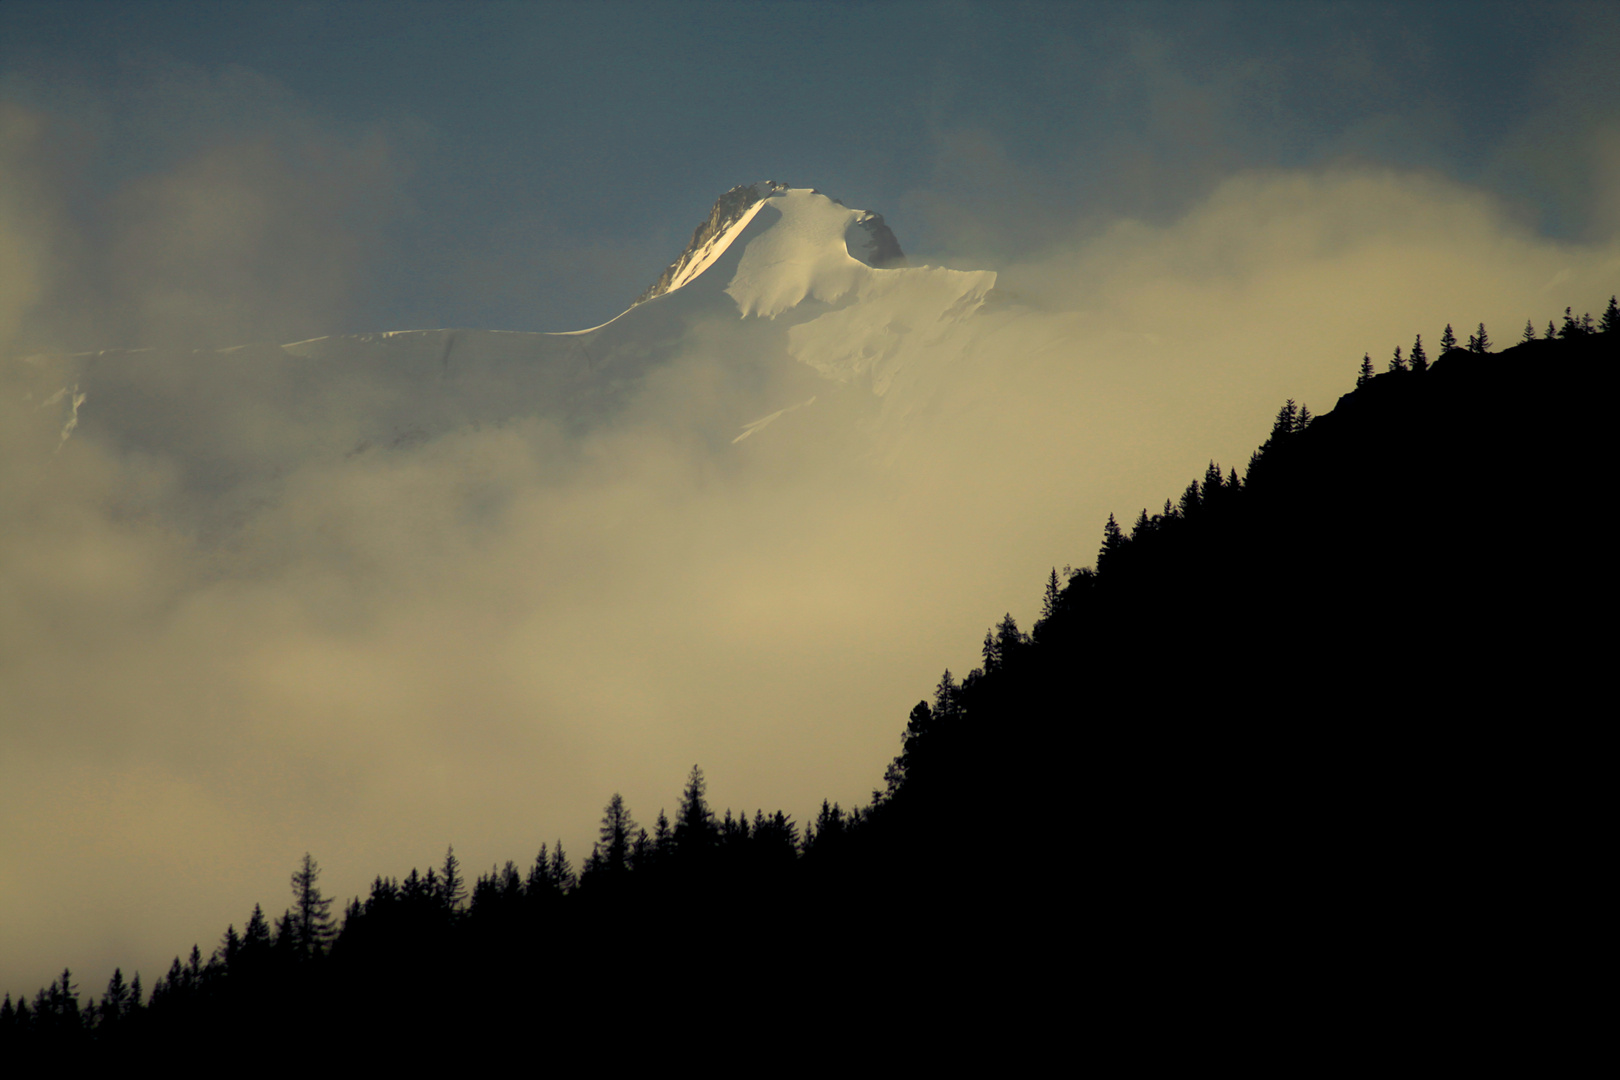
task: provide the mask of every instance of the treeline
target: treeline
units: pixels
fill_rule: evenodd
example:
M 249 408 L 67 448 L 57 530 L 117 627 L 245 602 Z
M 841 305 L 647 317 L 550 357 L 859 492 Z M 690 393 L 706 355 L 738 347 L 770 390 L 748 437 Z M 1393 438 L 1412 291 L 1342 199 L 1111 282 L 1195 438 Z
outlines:
M 1083 962 L 1089 1022 L 1143 1032 L 1189 997 L 1216 1001 L 1234 985 L 1333 971 L 1346 989 L 1421 954 L 1466 971 L 1473 945 L 1580 836 L 1545 831 L 1551 820 L 1601 820 L 1571 753 L 1598 761 L 1581 728 L 1545 718 L 1569 691 L 1547 676 L 1566 661 L 1567 601 L 1591 566 L 1525 537 L 1596 457 L 1600 426 L 1570 422 L 1570 383 L 1606 379 L 1619 354 L 1614 300 L 1597 326 L 1566 312 L 1566 331 L 1492 353 L 1481 325 L 1471 351 L 1448 349 L 1431 365 L 1417 341 L 1405 369 L 1363 378 L 1323 416 L 1287 401 L 1242 475 L 1214 464 L 1154 514 L 1142 509 L 1128 533 L 1111 514 L 1093 567 L 1050 572 L 1039 618 L 1026 634 L 1009 614 L 985 634 L 981 665 L 959 680 L 948 672 L 908 716 L 901 747 L 869 805 L 848 812 L 828 804 L 802 829 L 786 814 L 716 815 L 695 766 L 671 819 L 641 827 L 618 794 L 605 807 L 597 843 L 577 873 L 560 844 L 467 881 L 453 851 L 428 872 L 381 879 L 336 918 L 309 857 L 292 876 L 293 904 L 272 923 L 258 908 L 207 957 L 196 947 L 143 995 L 117 971 L 100 999 L 82 1003 L 69 971 L 29 1002 L 0 1004 L 0 1039 L 9 1047 L 107 1052 L 225 1046 L 311 1015 L 341 1017 L 340 1037 L 407 1038 L 424 1030 L 494 1033 L 626 1028 L 617 1055 L 666 1052 L 673 1039 L 768 1047 L 808 1024 L 979 1028 L 1004 1022 L 1061 1028 L 1079 990 L 1052 992 L 1041 972 Z M 669 989 L 647 1023 L 627 1024 L 626 987 Z M 1384 985 L 1388 1001 L 1402 1001 L 1409 987 Z
M 671 956 L 695 928 L 711 963 L 717 948 L 705 926 L 719 906 L 746 900 L 745 909 L 727 916 L 734 926 L 751 925 L 769 909 L 773 920 L 799 907 L 809 880 L 862 824 L 867 814 L 824 803 L 816 819 L 801 828 L 787 813 L 717 814 L 708 804 L 703 770 L 692 767 L 673 822 L 661 810 L 652 831 L 638 825 L 618 793 L 604 809 L 599 838 L 577 874 L 561 843 L 543 846 L 526 872 L 510 861 L 469 883 L 452 847 L 439 867 L 374 880 L 368 896 L 351 900 L 339 919 L 319 886 L 320 867 L 309 854 L 291 877 L 292 904 L 273 921 L 257 905 L 241 931 L 230 925 L 210 955 L 194 945 L 186 962 L 178 958 L 145 996 L 139 974 L 128 982 L 118 969 L 100 997 L 83 1000 L 69 970 L 29 1001 L 0 1003 L 0 1042 L 43 1050 L 117 1052 L 180 1044 L 209 1045 L 247 1037 L 253 1029 L 323 1003 L 364 1021 L 367 1029 L 408 1027 L 420 1018 L 420 1002 L 372 1009 L 393 987 L 429 981 L 501 987 L 503 998 L 573 1017 L 580 1007 L 577 985 L 609 973 L 616 979 L 642 974 L 651 956 Z M 436 1022 L 453 1015 L 460 1022 L 486 1026 L 510 1011 L 485 999 L 454 999 L 436 1004 Z M 656 911 L 689 928 L 646 937 L 611 933 L 614 923 Z M 538 993 L 512 965 L 571 972 L 554 990 Z
M 1604 312 L 1596 323 L 1589 312 L 1578 317 L 1574 316 L 1570 307 L 1566 307 L 1562 327 L 1557 327 L 1551 319 L 1547 325 L 1543 340 L 1567 340 L 1599 333 L 1608 333 L 1620 328 L 1620 305 L 1612 295 Z M 1396 346 L 1388 366 L 1388 373 L 1411 371 L 1421 373 L 1428 369 L 1428 358 L 1419 333 L 1416 338 L 1409 354 L 1403 358 L 1401 346 Z M 1477 355 L 1490 353 L 1492 344 L 1484 324 L 1480 323 L 1475 334 L 1469 336 L 1465 351 Z M 1452 326 L 1448 322 L 1440 340 L 1441 356 L 1459 349 Z M 1359 387 L 1366 384 L 1374 376 L 1374 367 L 1369 354 L 1365 354 L 1355 384 Z M 1533 320 L 1527 319 L 1520 341 L 1521 345 L 1538 340 Z

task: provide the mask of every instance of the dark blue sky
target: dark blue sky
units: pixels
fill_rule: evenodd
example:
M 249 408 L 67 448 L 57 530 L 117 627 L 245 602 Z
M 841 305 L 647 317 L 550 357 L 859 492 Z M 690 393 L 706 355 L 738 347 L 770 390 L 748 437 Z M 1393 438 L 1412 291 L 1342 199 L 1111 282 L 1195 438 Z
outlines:
M 1603 140 L 1620 122 L 1617 15 L 1613 5 L 1005 4 L 163 4 L 11 3 L 0 5 L 0 98 L 44 124 L 41 188 L 53 192 L 58 241 L 89 263 L 57 299 L 106 313 L 79 334 L 162 333 L 125 327 L 132 275 L 150 283 L 186 255 L 150 253 L 174 228 L 177 176 L 271 206 L 250 254 L 207 273 L 217 294 L 254 289 L 297 302 L 301 263 L 324 260 L 323 237 L 338 248 L 321 286 L 330 301 L 284 319 L 258 309 L 198 333 L 272 336 L 434 325 L 575 329 L 612 317 L 674 256 L 715 195 L 736 183 L 779 177 L 885 214 L 908 253 L 998 267 L 1123 216 L 1172 217 L 1234 171 L 1352 163 L 1434 171 L 1478 185 L 1513 204 L 1533 228 L 1566 237 L 1614 227 L 1593 191 L 1617 167 Z M 102 249 L 122 252 L 122 271 L 94 265 Z M 63 330 L 36 326 L 40 344 Z

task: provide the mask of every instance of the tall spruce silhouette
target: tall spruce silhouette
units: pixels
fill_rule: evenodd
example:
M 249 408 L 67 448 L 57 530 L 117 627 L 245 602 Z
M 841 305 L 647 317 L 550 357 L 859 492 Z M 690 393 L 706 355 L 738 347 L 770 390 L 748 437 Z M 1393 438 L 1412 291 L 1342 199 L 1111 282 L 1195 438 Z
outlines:
M 294 903 L 287 926 L 287 931 L 299 957 L 307 961 L 320 956 L 336 933 L 331 913 L 332 899 L 324 896 L 317 885 L 320 872 L 318 865 L 307 851 L 298 869 L 292 874 L 290 883 L 294 898 Z
M 673 842 L 677 857 L 686 863 L 705 860 L 712 852 L 719 837 L 714 814 L 706 800 L 706 782 L 701 768 L 694 763 L 681 796 L 674 827 Z

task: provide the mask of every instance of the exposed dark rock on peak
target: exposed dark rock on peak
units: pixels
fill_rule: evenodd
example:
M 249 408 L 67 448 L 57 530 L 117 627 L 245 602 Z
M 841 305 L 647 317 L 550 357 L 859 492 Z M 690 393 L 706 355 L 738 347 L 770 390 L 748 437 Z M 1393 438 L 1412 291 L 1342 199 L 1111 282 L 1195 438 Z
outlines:
M 716 238 L 722 234 L 756 204 L 776 191 L 785 190 L 787 185 L 774 181 L 768 181 L 736 186 L 722 194 L 716 201 L 707 218 L 697 226 L 687 247 L 665 270 L 655 282 L 633 302 L 639 304 L 667 292 L 683 270 Z
M 906 265 L 906 260 L 895 236 L 887 226 L 881 214 L 866 211 L 855 223 L 869 237 L 865 250 L 856 251 L 852 242 L 850 255 L 874 267 L 886 268 Z

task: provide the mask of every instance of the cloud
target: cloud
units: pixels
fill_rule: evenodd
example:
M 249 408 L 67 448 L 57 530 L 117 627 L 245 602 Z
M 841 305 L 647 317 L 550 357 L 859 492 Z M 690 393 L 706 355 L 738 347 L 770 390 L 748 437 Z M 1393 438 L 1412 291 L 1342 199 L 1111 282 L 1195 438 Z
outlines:
M 312 336 L 345 322 L 370 265 L 384 261 L 391 229 L 410 209 L 401 189 L 410 167 L 401 146 L 412 141 L 400 127 L 349 128 L 318 118 L 273 79 L 232 64 L 210 71 L 153 59 L 125 70 L 111 87 L 61 86 L 38 74 L 11 78 L 0 101 L 0 145 L 9 232 L 23 229 L 34 253 L 27 285 L 7 283 L 8 323 L 14 348 L 41 351 L 150 346 L 209 347 Z M 38 98 L 47 106 L 19 105 Z
M 0 99 L 0 350 L 12 345 L 27 313 L 38 304 L 52 277 L 48 245 L 56 209 L 48 194 L 50 185 L 47 171 L 39 167 L 46 154 L 43 118 L 36 112 Z
M 186 383 L 162 352 L 100 360 L 110 394 L 166 378 L 147 422 L 233 448 L 232 469 L 199 473 L 184 441 L 119 442 L 87 423 L 59 449 L 60 405 L 44 406 L 57 366 L 11 363 L 0 397 L 0 782 L 12 811 L 0 869 L 0 966 L 13 993 L 30 992 L 68 964 L 92 987 L 117 965 L 155 977 L 172 955 L 286 899 L 286 876 L 308 849 L 339 897 L 440 858 L 449 842 L 474 871 L 558 839 L 583 858 L 601 805 L 618 790 L 642 821 L 671 805 L 692 762 L 704 765 L 716 804 L 811 814 L 822 798 L 860 802 L 879 781 L 910 706 L 950 668 L 971 667 L 983 629 L 1010 609 L 1027 628 L 1049 566 L 1091 562 L 1102 521 L 1172 497 L 1212 459 L 1240 469 L 1285 396 L 1326 411 L 1368 351 L 1381 366 L 1395 345 L 1484 321 L 1505 342 L 1524 320 L 1601 306 L 1620 278 L 1620 250 L 1538 237 L 1480 190 L 1419 171 L 1314 169 L 1240 172 L 1171 221 L 1071 221 L 1055 242 L 1003 266 L 997 299 L 898 379 L 887 406 L 856 386 L 806 392 L 808 373 L 764 360 L 748 323 L 706 326 L 588 425 L 540 416 L 436 427 L 392 445 L 356 446 L 355 418 L 376 406 L 406 415 L 436 387 L 392 372 L 332 371 L 343 392 L 309 393 L 314 368 L 265 375 L 259 354 L 238 353 L 229 377 Z M 258 142 L 193 156 L 123 197 L 114 267 L 172 247 L 153 300 L 105 267 L 113 289 L 139 293 L 146 323 L 183 342 L 328 317 L 322 289 L 292 272 L 311 249 L 346 250 L 342 195 L 284 238 L 277 225 L 309 189 Z M 0 309 L 25 322 L 52 291 L 48 234 L 23 245 Z M 374 159 L 354 144 L 337 155 L 359 193 Z M 10 179 L 0 191 L 0 228 L 24 229 L 7 209 L 29 196 Z M 737 444 L 743 426 L 812 397 L 818 398 Z M 1239 657 L 1241 641 L 1211 642 L 1215 657 Z

